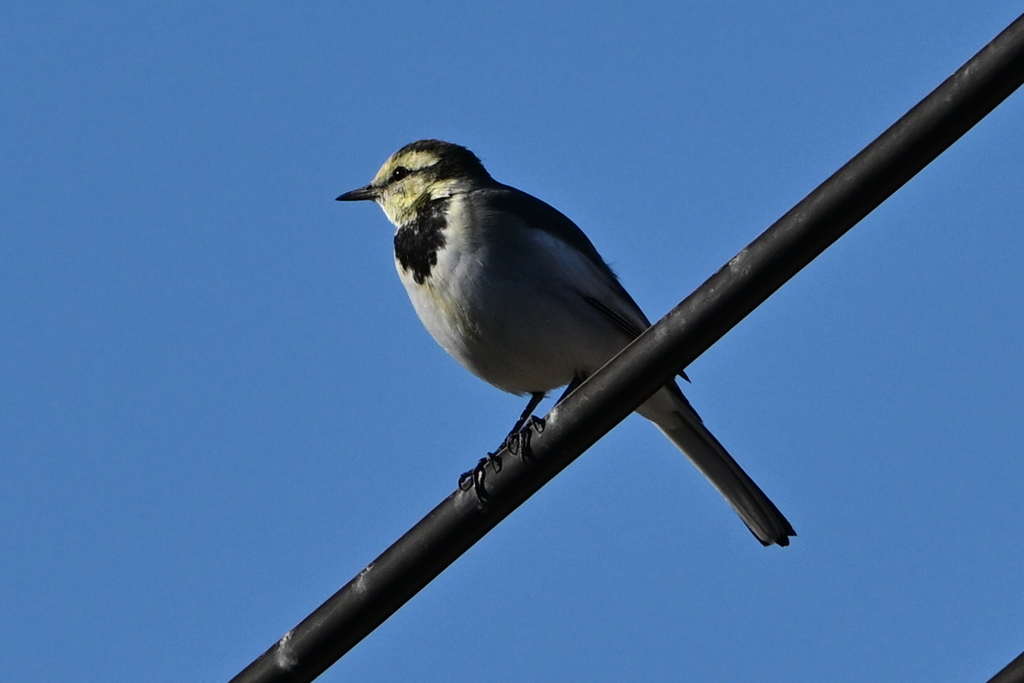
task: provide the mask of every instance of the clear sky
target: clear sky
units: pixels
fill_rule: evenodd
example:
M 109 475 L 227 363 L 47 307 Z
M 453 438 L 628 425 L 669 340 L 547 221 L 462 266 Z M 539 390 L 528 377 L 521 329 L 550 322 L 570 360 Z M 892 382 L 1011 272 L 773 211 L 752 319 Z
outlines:
M 390 224 L 375 206 L 334 203 L 335 195 L 366 183 L 391 151 L 417 138 L 440 137 L 474 149 L 496 178 L 547 200 L 579 223 L 650 316 L 657 319 L 1017 17 L 1019 2 L 685 3 L 234 3 L 14 2 L 0 5 L 0 657 L 9 681 L 218 681 L 230 678 L 368 563 L 453 489 L 458 475 L 498 442 L 524 404 L 464 372 L 423 331 L 393 270 Z M 1024 358 L 1024 161 L 1024 93 L 1018 93 L 692 365 L 687 393 L 710 427 L 788 516 L 800 534 L 789 549 L 761 548 L 717 494 L 650 424 L 635 415 L 619 426 L 330 670 L 323 681 L 936 681 L 984 681 L 1024 649 Z

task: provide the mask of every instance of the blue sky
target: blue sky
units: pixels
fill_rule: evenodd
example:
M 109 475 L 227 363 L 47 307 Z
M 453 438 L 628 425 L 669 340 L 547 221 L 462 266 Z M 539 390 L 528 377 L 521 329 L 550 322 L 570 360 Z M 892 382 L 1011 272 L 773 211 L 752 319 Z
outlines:
M 651 317 L 658 318 L 1018 16 L 1018 2 L 854 3 L 555 4 L 405 3 L 5 3 L 0 11 L 0 543 L 0 654 L 7 680 L 217 681 L 231 677 L 363 567 L 453 489 L 458 475 L 501 438 L 523 404 L 462 371 L 423 331 L 393 270 L 390 225 L 372 205 L 338 205 L 332 198 L 369 180 L 390 152 L 419 137 L 442 137 L 476 150 L 495 177 L 543 198 L 580 224 Z M 764 681 L 985 680 L 1024 649 L 1023 421 L 1024 97 L 1019 92 L 693 364 L 687 393 L 705 421 L 788 516 L 800 535 L 788 549 L 761 549 L 718 495 L 652 426 L 636 416 L 624 422 L 323 676 L 324 681 L 760 680 Z

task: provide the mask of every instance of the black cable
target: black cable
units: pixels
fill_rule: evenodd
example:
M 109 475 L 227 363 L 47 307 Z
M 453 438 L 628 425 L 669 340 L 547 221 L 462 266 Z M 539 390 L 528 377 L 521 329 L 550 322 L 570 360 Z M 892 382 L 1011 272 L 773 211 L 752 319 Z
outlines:
M 488 503 L 483 506 L 472 488 L 455 491 L 358 575 L 238 675 L 232 683 L 311 682 L 399 608 L 498 523 L 692 361 L 998 105 L 1024 81 L 1024 19 L 1023 15 L 883 134 L 792 209 L 662 319 L 557 406 L 548 416 L 545 429 L 532 438 L 530 458 L 516 457 L 502 450 L 500 472 L 487 465 L 485 483 Z
M 987 682 L 989 683 L 1024 683 L 1024 654 L 1023 652 Z

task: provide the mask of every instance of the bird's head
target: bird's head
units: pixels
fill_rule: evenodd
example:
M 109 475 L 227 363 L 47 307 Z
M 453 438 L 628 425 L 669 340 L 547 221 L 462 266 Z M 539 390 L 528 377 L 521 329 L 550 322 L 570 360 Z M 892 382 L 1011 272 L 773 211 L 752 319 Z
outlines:
M 431 202 L 471 188 L 475 185 L 492 182 L 490 176 L 476 156 L 464 147 L 443 141 L 427 139 L 411 143 L 401 148 L 387 159 L 370 184 L 337 197 L 338 201 L 373 200 L 379 204 L 393 224 L 400 226 L 412 221 Z

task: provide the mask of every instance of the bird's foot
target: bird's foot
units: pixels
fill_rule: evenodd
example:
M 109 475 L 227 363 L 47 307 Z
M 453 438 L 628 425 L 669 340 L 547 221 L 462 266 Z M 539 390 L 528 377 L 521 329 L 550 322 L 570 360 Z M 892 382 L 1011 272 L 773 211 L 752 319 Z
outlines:
M 479 502 L 484 505 L 488 504 L 491 500 L 491 495 L 487 492 L 485 484 L 488 464 L 495 474 L 502 470 L 503 464 L 499 453 L 504 447 L 513 455 L 526 459 L 532 458 L 530 443 L 534 432 L 539 433 L 543 432 L 546 425 L 545 420 L 532 415 L 517 424 L 495 452 L 488 452 L 486 456 L 480 460 L 473 469 L 460 475 L 458 485 L 462 491 L 469 491 L 471 487 L 476 494 Z
M 520 456 L 523 460 L 532 458 L 532 452 L 530 446 L 533 433 L 542 433 L 546 425 L 545 419 L 530 415 L 523 424 L 519 425 L 508 435 L 502 445 L 507 448 L 511 454 Z

